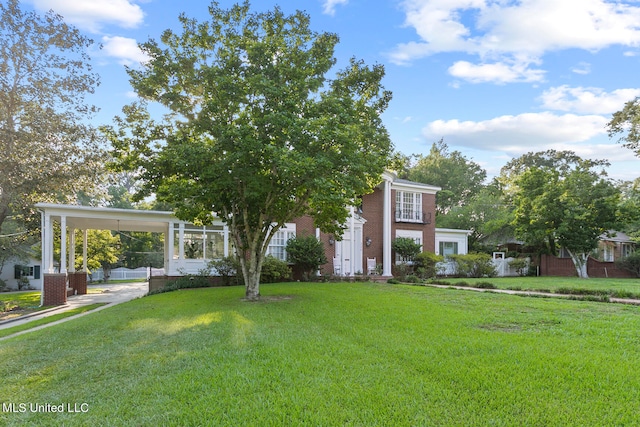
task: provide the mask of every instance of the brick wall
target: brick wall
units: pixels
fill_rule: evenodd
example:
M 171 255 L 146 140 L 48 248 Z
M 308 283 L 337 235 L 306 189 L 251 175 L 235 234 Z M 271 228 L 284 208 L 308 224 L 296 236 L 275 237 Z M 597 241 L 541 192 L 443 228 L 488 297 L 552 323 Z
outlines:
M 543 276 L 554 276 L 569 277 L 578 276 L 572 260 L 569 258 L 559 258 L 549 255 L 542 255 L 540 259 L 540 274 Z M 614 262 L 602 262 L 592 258 L 589 258 L 587 266 L 587 273 L 590 277 L 599 278 L 632 278 L 636 276 L 627 271 L 618 269 Z
M 44 274 L 43 287 L 44 296 L 43 303 L 44 306 L 50 306 L 65 305 L 67 302 L 67 274 Z
M 69 273 L 69 285 L 73 290 L 74 295 L 82 295 L 87 294 L 87 275 L 85 271 L 79 272 Z

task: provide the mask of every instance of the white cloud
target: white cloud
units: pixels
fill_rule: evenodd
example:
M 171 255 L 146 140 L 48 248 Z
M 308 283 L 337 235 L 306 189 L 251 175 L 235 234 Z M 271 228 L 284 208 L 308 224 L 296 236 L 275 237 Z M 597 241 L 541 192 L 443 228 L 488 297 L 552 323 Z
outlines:
M 398 45 L 389 55 L 392 62 L 403 66 L 419 58 L 442 52 L 461 52 L 478 56 L 480 64 L 462 63 L 452 69 L 462 75 L 465 67 L 474 81 L 477 74 L 485 75 L 478 81 L 489 81 L 490 64 L 513 63 L 526 63 L 522 57 L 535 64 L 547 52 L 573 48 L 595 51 L 613 45 L 640 47 L 640 6 L 604 0 L 524 0 L 520 1 L 498 0 L 405 0 L 402 4 L 406 14 L 405 25 L 414 28 L 419 39 Z M 495 70 L 499 83 L 504 70 Z M 576 72 L 589 70 L 581 66 Z
M 331 15 L 331 16 L 335 15 L 335 7 L 340 4 L 347 4 L 349 0 L 324 0 L 323 5 L 323 13 L 326 14 Z
M 423 130 L 423 135 L 429 140 L 436 140 L 442 138 L 449 144 L 483 150 L 493 150 L 516 154 L 520 154 L 526 152 L 543 150 L 549 147 L 557 149 L 561 146 L 569 147 L 574 145 L 605 134 L 606 117 L 596 115 L 576 115 L 572 114 L 556 115 L 549 112 L 541 113 L 527 113 L 514 116 L 508 115 L 482 121 L 437 120 L 428 124 Z
M 629 101 L 640 95 L 640 88 L 632 88 L 618 89 L 611 92 L 606 92 L 599 88 L 570 87 L 566 85 L 554 87 L 544 91 L 541 97 L 542 105 L 546 109 L 586 114 L 596 114 L 609 115 L 623 108 L 624 104 Z
M 543 80 L 545 72 L 544 70 L 528 68 L 530 64 L 525 62 L 519 63 L 509 63 L 505 62 L 491 63 L 487 63 L 476 65 L 466 61 L 458 61 L 451 66 L 448 71 L 452 76 L 466 80 L 473 83 L 477 83 L 492 82 L 500 84 L 516 82 L 539 82 Z
M 104 25 L 111 24 L 126 28 L 135 28 L 143 22 L 144 14 L 141 8 L 136 4 L 130 0 L 79 0 L 75 1 L 63 0 L 31 0 L 35 7 L 42 11 L 52 10 L 56 13 L 64 17 L 65 21 L 78 27 L 95 33 L 99 32 Z
M 571 69 L 571 71 L 577 74 L 586 75 L 591 73 L 591 65 L 585 62 L 581 62 L 575 66 Z
M 140 50 L 135 39 L 128 38 L 117 36 L 111 37 L 105 35 L 102 39 L 104 53 L 111 57 L 117 58 L 119 63 L 130 66 L 146 62 L 149 60 L 148 56 Z

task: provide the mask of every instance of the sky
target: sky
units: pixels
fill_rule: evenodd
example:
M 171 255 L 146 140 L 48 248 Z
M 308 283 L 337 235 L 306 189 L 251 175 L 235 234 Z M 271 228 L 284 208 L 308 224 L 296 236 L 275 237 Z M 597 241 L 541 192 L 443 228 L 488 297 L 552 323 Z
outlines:
M 386 72 L 383 84 L 394 96 L 382 118 L 396 149 L 404 154 L 428 154 L 431 144 L 443 139 L 451 151 L 456 150 L 485 169 L 490 177 L 495 176 L 508 161 L 525 153 L 551 149 L 572 151 L 585 158 L 610 160 L 609 176 L 614 179 L 631 180 L 640 177 L 640 158 L 607 135 L 606 126 L 612 115 L 640 93 L 640 2 L 636 0 L 282 0 L 254 0 L 251 8 L 256 11 L 267 11 L 278 5 L 287 15 L 299 9 L 308 12 L 314 31 L 335 33 L 341 38 L 336 50 L 337 68 L 345 67 L 351 57 L 364 60 L 367 65 L 383 64 Z M 101 109 L 95 120 L 108 125 L 125 105 L 135 100 L 124 66 L 136 67 L 146 59 L 137 44 L 152 39 L 159 40 L 164 29 L 180 30 L 178 16 L 182 13 L 202 21 L 209 19 L 208 8 L 211 2 L 204 0 L 22 0 L 23 7 L 43 12 L 53 10 L 103 47 L 91 52 L 95 70 L 101 77 L 101 84 L 91 101 Z M 238 1 L 219 0 L 220 7 L 228 8 Z

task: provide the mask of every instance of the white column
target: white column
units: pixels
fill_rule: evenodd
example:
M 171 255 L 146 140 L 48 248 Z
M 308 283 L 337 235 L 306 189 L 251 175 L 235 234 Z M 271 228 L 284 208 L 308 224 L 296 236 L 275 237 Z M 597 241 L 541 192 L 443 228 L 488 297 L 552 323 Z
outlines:
M 88 259 L 87 261 L 88 253 L 88 230 L 84 228 L 83 233 L 83 271 L 88 274 Z
M 392 267 L 391 258 L 391 230 L 392 218 L 391 207 L 392 203 L 391 196 L 391 182 L 385 179 L 383 184 L 384 186 L 383 211 L 383 269 L 382 276 L 391 276 L 392 272 L 391 265 Z
M 223 254 L 225 257 L 229 256 L 229 228 L 227 224 L 225 223 L 223 227 L 223 240 L 224 238 L 223 247 Z
M 60 229 L 61 227 L 61 242 L 60 265 L 60 273 L 67 273 L 67 243 L 66 241 L 67 237 L 67 233 L 66 216 L 62 215 L 61 218 Z
M 75 236 L 75 229 L 71 228 L 70 230 L 69 241 L 69 247 L 68 266 L 69 272 L 75 272 L 75 249 L 76 245 Z
M 166 255 L 165 274 L 171 276 L 176 269 L 174 265 L 174 255 L 175 239 L 174 232 L 175 230 L 173 222 L 169 222 L 168 227 L 167 235 L 165 241 L 165 251 Z
M 355 276 L 355 269 L 356 265 L 355 260 L 355 247 L 356 243 L 355 222 L 355 215 L 354 208 L 352 205 L 350 208 L 350 238 L 351 242 L 350 249 L 350 269 L 349 267 L 350 272 L 350 276 Z

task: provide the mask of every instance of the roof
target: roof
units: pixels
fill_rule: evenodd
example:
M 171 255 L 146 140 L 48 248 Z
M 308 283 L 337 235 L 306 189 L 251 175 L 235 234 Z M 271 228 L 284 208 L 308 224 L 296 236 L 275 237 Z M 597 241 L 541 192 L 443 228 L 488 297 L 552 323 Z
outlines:
M 621 243 L 635 243 L 629 236 L 622 232 L 613 230 L 609 230 L 608 233 L 600 235 L 600 240 Z

